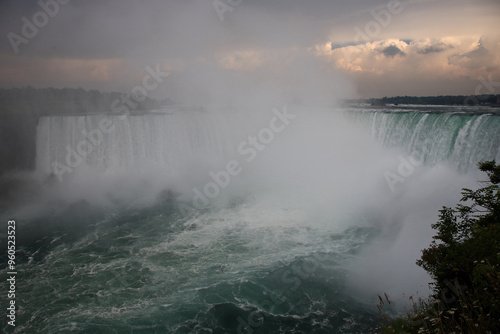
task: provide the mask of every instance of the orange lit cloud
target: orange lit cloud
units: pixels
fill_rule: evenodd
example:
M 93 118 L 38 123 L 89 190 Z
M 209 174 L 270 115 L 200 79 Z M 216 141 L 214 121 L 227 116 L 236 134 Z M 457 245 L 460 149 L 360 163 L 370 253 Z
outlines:
M 410 41 L 405 41 L 398 39 L 387 39 L 359 44 L 332 48 L 331 43 L 326 43 L 316 47 L 316 54 L 359 81 L 370 78 L 379 77 L 380 82 L 387 84 L 401 83 L 405 81 L 432 86 L 435 81 L 442 84 L 443 80 L 469 82 L 477 81 L 479 77 L 486 77 L 491 76 L 500 80 L 500 38 L 490 36 L 449 36 L 441 38 L 429 38 Z
M 122 59 L 79 59 L 20 57 L 15 57 L 8 55 L 0 55 L 2 65 L 0 68 L 0 84 L 42 84 L 46 82 L 48 85 L 61 84 L 73 82 L 96 83 L 104 83 L 122 79 L 127 72 L 126 62 Z

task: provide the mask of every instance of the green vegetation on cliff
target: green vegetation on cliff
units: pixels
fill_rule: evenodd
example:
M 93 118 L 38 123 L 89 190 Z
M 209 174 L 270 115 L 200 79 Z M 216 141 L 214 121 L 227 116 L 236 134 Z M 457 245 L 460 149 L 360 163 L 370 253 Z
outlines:
M 384 333 L 500 333 L 500 166 L 493 161 L 479 163 L 480 170 L 486 172 L 489 180 L 483 181 L 484 187 L 477 190 L 463 189 L 461 203 L 454 208 L 444 207 L 440 212 L 440 220 L 432 226 L 437 232 L 429 248 L 424 249 L 417 264 L 425 269 L 433 278 L 434 295 L 427 301 L 420 301 L 414 304 L 414 311 L 409 313 L 407 317 L 390 320 L 384 315 Z M 382 312 L 386 302 L 381 298 L 379 308 Z

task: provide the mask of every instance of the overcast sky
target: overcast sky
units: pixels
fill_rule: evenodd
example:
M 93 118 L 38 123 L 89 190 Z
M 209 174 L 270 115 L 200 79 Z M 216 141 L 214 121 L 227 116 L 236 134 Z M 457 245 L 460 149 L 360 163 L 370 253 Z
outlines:
M 0 0 L 0 87 L 34 86 L 39 87 L 78 87 L 125 91 L 142 84 L 148 67 L 154 68 L 158 65 L 170 74 L 150 94 L 155 97 L 170 97 L 178 100 L 201 99 L 233 99 L 247 96 L 283 94 L 302 99 L 319 99 L 326 96 L 345 97 L 376 97 L 402 95 L 472 94 L 476 92 L 500 94 L 500 0 L 415 0 L 411 1 L 357 0 L 344 1 L 324 0 L 74 0 L 44 0 L 38 1 Z M 485 86 L 485 80 L 494 83 Z

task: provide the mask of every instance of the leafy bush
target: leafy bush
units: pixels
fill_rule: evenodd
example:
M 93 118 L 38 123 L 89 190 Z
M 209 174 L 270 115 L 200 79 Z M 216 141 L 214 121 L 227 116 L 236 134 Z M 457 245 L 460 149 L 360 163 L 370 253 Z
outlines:
M 416 262 L 434 278 L 434 293 L 428 300 L 413 301 L 413 312 L 409 312 L 407 316 L 389 320 L 383 313 L 384 301 L 380 298 L 379 310 L 382 316 L 383 323 L 379 329 L 384 333 L 500 333 L 500 186 L 500 165 L 496 165 L 495 161 L 486 161 L 478 164 L 481 171 L 487 172 L 489 180 L 483 182 L 485 186 L 477 190 L 463 189 L 461 203 L 454 208 L 444 207 L 440 212 L 439 221 L 431 226 L 437 231 L 430 246 L 422 251 L 422 257 Z

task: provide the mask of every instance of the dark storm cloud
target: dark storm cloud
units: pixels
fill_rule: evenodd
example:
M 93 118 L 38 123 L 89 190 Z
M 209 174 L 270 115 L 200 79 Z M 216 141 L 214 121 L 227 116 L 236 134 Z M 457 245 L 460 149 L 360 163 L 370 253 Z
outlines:
M 437 43 L 425 46 L 419 47 L 417 49 L 417 53 L 421 54 L 425 54 L 436 53 L 442 52 L 452 47 L 444 43 L 438 42 L 440 43 Z
M 396 56 L 397 55 L 401 56 L 405 56 L 406 55 L 404 51 L 397 47 L 397 46 L 393 44 L 383 48 L 379 51 L 387 57 L 391 57 L 392 58 Z

